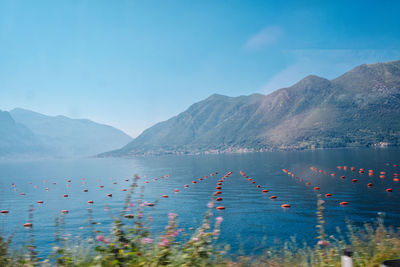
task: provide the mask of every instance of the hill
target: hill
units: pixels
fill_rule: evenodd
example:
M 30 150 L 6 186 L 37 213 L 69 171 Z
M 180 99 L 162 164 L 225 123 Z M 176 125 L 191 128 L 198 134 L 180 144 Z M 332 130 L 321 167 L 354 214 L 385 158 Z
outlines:
M 313 75 L 308 76 L 290 87 L 280 89 L 268 95 L 255 94 L 248 96 L 231 97 L 215 94 L 200 102 L 194 104 L 185 111 L 174 117 L 150 127 L 134 140 L 120 149 L 101 154 L 99 156 L 126 156 L 142 154 L 220 153 L 225 152 L 260 151 L 287 149 L 301 149 L 357 146 L 400 145 L 400 60 L 385 63 L 365 64 L 357 67 L 335 79 L 329 80 Z
M 1 153 L 3 155 L 15 155 L 57 157 L 74 157 L 89 156 L 123 146 L 133 139 L 121 131 L 115 128 L 84 119 L 73 119 L 63 116 L 49 116 L 28 110 L 17 108 L 7 112 L 0 113 L 0 119 Z

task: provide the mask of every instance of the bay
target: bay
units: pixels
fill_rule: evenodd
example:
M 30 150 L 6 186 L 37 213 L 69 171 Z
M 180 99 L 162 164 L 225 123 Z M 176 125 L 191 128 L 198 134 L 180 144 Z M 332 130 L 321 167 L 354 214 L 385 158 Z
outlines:
M 0 215 L 0 232 L 5 235 L 14 234 L 15 246 L 26 241 L 33 231 L 36 246 L 42 255 L 48 255 L 55 238 L 55 220 L 61 216 L 61 209 L 70 211 L 63 216 L 65 223 L 65 235 L 88 237 L 92 235 L 88 223 L 88 207 L 92 210 L 95 221 L 99 223 L 95 228 L 107 233 L 112 223 L 112 214 L 116 215 L 121 211 L 127 192 L 134 174 L 140 175 L 139 186 L 135 192 L 132 210 L 137 209 L 137 199 L 157 204 L 152 207 L 145 207 L 144 218 L 154 235 L 161 233 L 168 222 L 168 212 L 178 213 L 178 223 L 185 233 L 191 233 L 190 227 L 199 227 L 207 210 L 207 203 L 213 199 L 218 180 L 232 170 L 232 174 L 221 184 L 222 201 L 214 204 L 224 206 L 225 210 L 212 209 L 213 218 L 220 216 L 224 217 L 219 243 L 231 245 L 231 253 L 260 254 L 267 245 L 278 245 L 294 236 L 301 243 L 315 244 L 317 195 L 321 194 L 325 202 L 326 233 L 337 236 L 337 226 L 345 233 L 347 219 L 359 226 L 376 221 L 379 212 L 384 214 L 385 224 L 400 228 L 400 183 L 394 180 L 395 173 L 400 173 L 400 148 L 355 148 L 351 149 L 341 149 L 209 155 L 172 155 L 152 157 L 63 159 L 45 160 L 1 160 L 0 165 L 0 210 L 9 210 L 8 214 Z M 30 231 L 22 225 L 30 219 L 28 210 L 33 206 L 33 227 Z M 368 175 L 368 169 L 374 170 L 374 176 Z M 282 208 L 281 204 L 290 204 L 291 208 Z M 239 171 L 244 172 L 251 180 L 242 176 Z M 348 166 L 347 170 L 340 169 L 336 166 Z M 290 171 L 294 176 L 286 174 L 282 169 Z M 350 202 L 345 206 L 339 205 L 342 201 Z M 379 178 L 380 172 L 385 172 L 384 178 Z M 364 168 L 365 172 L 360 175 L 359 168 Z M 270 200 L 271 195 L 278 196 L 275 200 Z M 138 196 L 143 186 L 143 197 Z M 326 192 L 333 195 L 329 198 L 325 197 Z M 392 188 L 392 192 L 386 192 L 387 188 Z M 87 200 L 93 200 L 93 204 L 88 204 Z M 269 193 L 261 193 L 266 188 Z M 349 170 L 354 165 L 355 171 Z M 366 183 L 373 183 L 369 188 Z M 313 189 L 320 186 L 320 190 Z

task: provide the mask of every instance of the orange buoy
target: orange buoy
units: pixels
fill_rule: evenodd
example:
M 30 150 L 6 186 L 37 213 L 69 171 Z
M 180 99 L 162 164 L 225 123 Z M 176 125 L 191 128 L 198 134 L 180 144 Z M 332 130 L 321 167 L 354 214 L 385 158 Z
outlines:
M 168 198 L 168 195 L 162 195 L 163 198 Z
M 222 201 L 222 199 L 223 198 L 220 197 L 216 198 L 216 201 Z
M 222 185 L 222 182 L 218 182 L 217 185 Z
M 331 173 L 331 176 L 335 176 L 335 173 Z
M 176 193 L 180 191 L 178 189 L 174 189 L 175 194 Z
M 68 210 L 62 210 L 61 212 L 65 214 L 69 212 Z
M 216 189 L 221 189 L 221 186 L 217 186 Z
M 252 181 L 252 184 L 255 184 L 255 181 Z
M 45 203 L 41 200 L 37 201 L 38 204 L 42 204 Z
M 350 203 L 345 201 L 344 202 L 340 202 L 340 205 L 343 206 L 347 205 Z
M 395 176 L 393 177 L 398 177 L 400 175 L 397 173 L 392 174 Z
M 214 194 L 218 195 L 222 193 L 221 191 L 216 191 Z
M 128 190 L 124 188 L 123 190 L 122 188 L 122 191 L 126 191 Z
M 261 191 L 263 192 L 261 193 L 266 193 L 270 191 L 265 189 Z
M 190 186 L 187 184 L 185 184 L 184 187 L 187 188 Z
M 88 204 L 93 204 L 95 202 L 92 200 L 87 201 Z
M 68 197 L 68 194 L 64 194 L 63 197 L 66 197 L 64 198 Z
M 133 219 L 134 217 L 134 215 L 132 214 L 125 214 L 124 217 L 129 219 Z
M 2 214 L 6 214 L 10 212 L 7 210 L 1 210 L 0 213 Z
M 217 206 L 216 209 L 219 210 L 223 210 L 226 208 L 223 206 Z
M 367 185 L 368 187 L 372 187 L 373 184 L 372 183 L 368 183 Z
M 20 193 L 21 196 L 24 196 L 26 194 L 24 193 Z
M 102 185 L 98 186 L 101 188 L 104 188 L 104 186 Z
M 25 223 L 23 226 L 27 228 L 29 228 L 33 226 L 33 224 L 31 223 Z
M 320 187 L 314 187 L 314 190 L 320 190 Z
M 326 195 L 325 193 L 325 197 L 331 197 L 333 195 L 331 193 L 327 193 Z
M 386 192 L 392 192 L 393 191 L 392 188 L 388 188 L 387 187 Z
M 359 180 L 356 179 L 352 179 L 352 182 L 355 183 Z
M 106 197 L 112 197 L 112 194 L 110 193 L 106 195 L 108 196 Z
M 192 181 L 193 185 L 194 184 L 198 183 L 196 181 Z
M 378 177 L 382 178 L 385 178 L 385 175 L 381 175 Z
M 292 206 L 289 204 L 282 204 L 281 207 L 284 208 L 289 208 Z
M 312 183 L 309 182 L 304 183 L 308 186 Z
M 387 172 L 381 171 L 380 174 L 385 175 L 386 173 Z
M 270 199 L 276 199 L 278 197 L 274 196 L 271 196 Z
M 393 181 L 398 182 L 399 180 L 399 178 L 394 178 Z
M 146 203 L 146 206 L 154 206 L 154 203 Z
M 345 179 L 345 176 L 342 176 L 339 178 L 344 179 Z
M 260 185 L 257 185 L 257 188 L 260 188 Z
M 355 171 L 355 167 L 351 167 L 351 171 Z

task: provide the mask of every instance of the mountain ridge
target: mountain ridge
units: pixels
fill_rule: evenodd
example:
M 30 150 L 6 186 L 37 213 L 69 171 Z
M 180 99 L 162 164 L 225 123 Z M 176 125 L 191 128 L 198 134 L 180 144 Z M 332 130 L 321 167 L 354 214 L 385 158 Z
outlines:
M 121 131 L 111 126 L 97 123 L 87 119 L 72 119 L 62 115 L 54 116 L 49 116 L 33 111 L 21 108 L 16 108 L 8 112 L 6 111 L 0 112 L 1 117 L 0 122 L 0 157 L 84 157 L 99 153 L 120 147 L 126 144 L 133 139 L 129 136 Z
M 383 63 L 365 64 L 358 66 L 334 79 L 330 80 L 314 75 L 309 75 L 289 87 L 279 89 L 267 95 L 257 94 L 246 96 L 232 97 L 214 94 L 203 100 L 192 105 L 185 111 L 165 121 L 158 123 L 147 129 L 133 141 L 120 149 L 101 154 L 98 156 L 127 156 L 149 154 L 189 154 L 258 151 L 359 146 L 371 146 L 383 144 L 400 145 L 400 139 L 400 60 Z

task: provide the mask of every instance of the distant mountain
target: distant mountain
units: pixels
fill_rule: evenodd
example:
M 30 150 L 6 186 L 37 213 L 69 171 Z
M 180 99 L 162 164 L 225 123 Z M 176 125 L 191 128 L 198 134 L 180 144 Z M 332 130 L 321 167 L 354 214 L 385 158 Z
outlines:
M 179 115 L 150 127 L 134 140 L 120 149 L 99 155 L 102 156 L 125 156 L 142 154 L 189 153 L 206 153 L 298 149 L 386 145 L 400 145 L 400 60 L 392 62 L 362 65 L 333 80 L 329 80 L 313 75 L 308 76 L 289 88 L 280 89 L 268 95 L 255 94 L 248 96 L 230 97 L 219 95 L 213 95 L 202 101 L 193 105 Z
M 5 156 L 16 155 L 21 155 L 34 154 L 38 149 L 42 150 L 42 145 L 40 141 L 28 128 L 23 125 L 16 123 L 9 113 L 5 111 L 0 111 L 0 158 Z
M 14 139 L 10 142 L 3 142 L 9 144 L 7 150 L 0 149 L 5 154 L 17 154 L 20 149 L 27 149 L 30 154 L 40 154 L 44 156 L 66 157 L 83 156 L 89 156 L 120 147 L 130 142 L 132 138 L 121 131 L 110 126 L 99 124 L 89 120 L 83 119 L 72 119 L 62 116 L 48 116 L 28 110 L 18 108 L 8 112 L 3 112 L 4 119 L 0 122 L 0 130 L 4 136 L 12 136 Z

